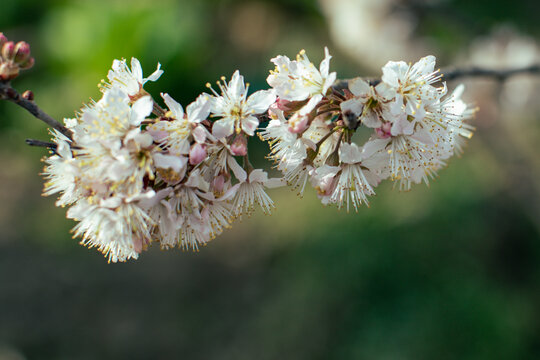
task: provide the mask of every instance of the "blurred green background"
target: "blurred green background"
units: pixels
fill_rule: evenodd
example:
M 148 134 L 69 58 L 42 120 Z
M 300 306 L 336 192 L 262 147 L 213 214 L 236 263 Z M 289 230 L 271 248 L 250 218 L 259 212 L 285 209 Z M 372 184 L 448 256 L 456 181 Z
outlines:
M 429 188 L 421 184 L 406 194 L 392 189 L 392 184 L 383 184 L 369 206 L 354 214 L 321 205 L 311 189 L 301 200 L 286 188 L 270 192 L 278 207 L 272 216 L 257 215 L 238 223 L 199 252 L 160 251 L 156 245 L 134 262 L 109 265 L 99 252 L 81 247 L 68 231 L 75 224 L 65 219 L 65 210 L 54 207 L 54 198 L 40 197 L 43 149 L 25 147 L 24 138 L 48 139 L 45 127 L 12 103 L 0 103 L 0 203 L 0 360 L 35 359 L 540 359 L 540 127 L 537 79 L 522 77 L 504 85 L 491 80 L 470 81 L 466 98 L 481 108 L 474 124 L 478 129 L 462 157 L 453 159 Z M 218 1 L 20 0 L 1 3 L 0 28 L 11 40 L 29 41 L 37 64 L 13 83 L 21 91 L 32 89 L 40 106 L 56 118 L 72 117 L 82 104 L 100 95 L 96 85 L 105 77 L 114 58 L 137 56 L 149 75 L 160 61 L 165 72 L 160 80 L 145 87 L 157 98 L 160 92 L 168 92 L 185 106 L 205 89 L 204 84 L 240 69 L 253 90 L 265 88 L 271 57 L 282 53 L 292 57 L 303 47 L 317 64 L 326 45 L 334 56 L 331 67 L 342 77 L 377 75 L 376 69 L 389 60 L 377 51 L 391 51 L 393 34 L 373 48 L 354 38 L 347 26 L 359 28 L 358 34 L 380 33 L 347 9 L 347 5 L 366 10 L 357 16 L 379 17 L 383 29 L 396 15 L 410 31 L 410 38 L 397 44 L 408 51 L 402 58 L 411 61 L 432 52 L 442 65 L 470 64 L 473 58 L 498 66 L 513 66 L 502 61 L 532 57 L 538 62 L 538 1 L 384 1 L 338 0 Z M 258 165 L 271 168 L 264 158 L 266 144 L 252 143 Z M 385 3 L 383 17 L 368 6 Z M 355 49 L 342 43 L 355 40 Z

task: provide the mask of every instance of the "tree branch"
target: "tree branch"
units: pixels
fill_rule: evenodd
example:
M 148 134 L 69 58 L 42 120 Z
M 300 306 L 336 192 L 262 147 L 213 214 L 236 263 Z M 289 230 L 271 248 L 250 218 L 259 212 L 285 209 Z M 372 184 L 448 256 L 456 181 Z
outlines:
M 498 80 L 503 81 L 510 77 L 521 74 L 540 75 L 540 63 L 536 63 L 525 67 L 509 69 L 488 69 L 479 67 L 457 68 L 449 68 L 441 70 L 443 76 L 442 80 L 449 81 L 462 78 L 481 77 L 493 78 Z M 342 90 L 348 88 L 348 82 L 353 79 L 347 79 L 343 80 L 339 80 L 332 86 L 337 90 Z M 368 77 L 364 79 L 372 85 L 377 85 L 381 80 L 378 78 L 372 77 Z
M 25 141 L 27 145 L 31 146 L 42 147 L 46 147 L 55 150 L 57 146 L 57 144 L 50 142 L 43 141 L 34 139 L 26 139 Z
M 57 130 L 66 136 L 71 139 L 72 132 L 59 122 L 46 113 L 42 110 L 32 101 L 24 98 L 13 88 L 11 86 L 9 82 L 0 82 L 0 98 L 3 99 L 8 100 L 16 104 L 25 109 L 38 119 L 41 120 L 51 127 Z

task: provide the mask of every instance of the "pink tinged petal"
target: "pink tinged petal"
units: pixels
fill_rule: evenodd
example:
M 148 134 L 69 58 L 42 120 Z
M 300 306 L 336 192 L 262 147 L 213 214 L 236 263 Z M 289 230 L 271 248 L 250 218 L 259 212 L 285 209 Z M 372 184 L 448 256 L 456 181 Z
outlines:
M 234 140 L 232 144 L 230 145 L 230 149 L 231 153 L 235 156 L 243 156 L 247 155 L 247 140 L 245 136 L 241 135 L 238 135 Z
M 161 65 L 158 61 L 157 69 L 149 76 L 149 77 L 145 79 L 145 83 L 147 81 L 153 81 L 153 82 L 159 79 L 159 77 L 163 74 L 163 70 L 160 69 Z
M 309 127 L 308 124 L 308 120 L 309 120 L 308 116 L 298 116 L 298 114 L 295 114 L 289 121 L 288 131 L 291 133 L 296 134 L 302 133 Z
M 242 120 L 241 122 L 241 126 L 243 131 L 250 136 L 254 136 L 254 132 L 257 128 L 259 124 L 259 120 L 256 117 L 252 116 L 248 116 L 248 117 Z
M 227 118 L 223 118 L 214 122 L 212 126 L 212 134 L 218 139 L 222 139 L 233 134 L 234 132 L 234 119 Z
M 153 107 L 153 101 L 150 96 L 144 96 L 139 99 L 133 104 L 132 109 L 130 124 L 134 126 L 139 126 L 146 117 L 151 114 Z
M 212 187 L 213 191 L 220 193 L 223 192 L 225 185 L 225 178 L 223 175 L 219 175 L 213 179 L 212 183 Z
M 206 140 L 207 135 L 209 135 L 206 129 L 202 126 L 198 126 L 193 129 L 192 133 L 194 140 L 198 143 L 204 143 Z
M 165 103 L 176 119 L 182 119 L 184 116 L 184 111 L 181 105 L 166 93 L 161 93 L 162 98 L 164 99 Z
M 231 80 L 229 83 L 229 97 L 233 98 L 234 99 L 242 98 L 245 94 L 246 90 L 244 84 L 244 77 L 240 74 L 238 70 L 236 70 L 233 75 Z
M 382 139 L 386 139 L 391 137 L 392 135 L 391 133 L 392 123 L 388 122 L 385 122 L 381 127 L 376 129 L 376 133 L 379 138 Z
M 203 145 L 197 143 L 192 146 L 192 147 L 189 154 L 189 163 L 192 165 L 196 165 L 200 163 L 206 158 L 207 154 L 206 147 Z
M 367 82 L 360 78 L 356 78 L 350 81 L 349 82 L 349 90 L 356 96 L 368 95 L 371 94 L 371 87 Z
M 190 173 L 188 180 L 185 184 L 186 186 L 194 188 L 197 188 L 205 192 L 208 192 L 210 185 L 208 182 L 206 182 L 201 174 L 199 169 L 194 170 Z
M 247 174 L 232 156 L 228 156 L 227 161 L 227 163 L 234 175 L 240 182 L 245 182 L 247 178 Z
M 262 113 L 267 111 L 270 105 L 276 101 L 276 95 L 274 90 L 261 90 L 254 93 L 247 99 L 246 103 L 248 111 L 252 111 L 256 114 Z
M 131 70 L 132 74 L 139 83 L 142 83 L 143 78 L 142 69 L 139 60 L 134 57 L 132 57 L 131 62 Z
M 249 175 L 249 183 L 258 182 L 264 184 L 268 181 L 268 177 L 266 172 L 265 172 L 261 169 L 254 169 Z
M 160 143 L 164 141 L 168 136 L 170 134 L 166 131 L 162 130 L 157 130 L 154 128 L 147 128 L 147 133 L 151 135 L 155 142 Z
M 207 94 L 203 93 L 204 94 L 199 95 L 197 99 L 186 108 L 187 117 L 189 122 L 195 123 L 199 123 L 205 120 L 208 116 L 210 112 L 212 105 L 211 96 Z

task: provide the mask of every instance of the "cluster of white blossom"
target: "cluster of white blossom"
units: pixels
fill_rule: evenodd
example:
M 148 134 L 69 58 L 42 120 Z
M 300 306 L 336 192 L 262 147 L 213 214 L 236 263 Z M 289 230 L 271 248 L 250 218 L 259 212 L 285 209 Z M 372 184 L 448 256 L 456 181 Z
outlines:
M 460 152 L 464 141 L 472 136 L 472 127 L 464 122 L 475 112 L 461 100 L 462 85 L 449 95 L 445 84 L 435 88 L 442 76 L 435 68 L 435 56 L 426 56 L 413 65 L 402 62 L 388 62 L 383 68 L 381 81 L 375 86 L 360 78 L 349 80 L 347 89 L 339 91 L 332 87 L 336 77 L 335 73 L 329 73 L 330 56 L 326 50 L 325 57 L 318 70 L 302 51 L 293 62 L 287 57 L 279 56 L 271 60 L 277 66 L 268 77 L 268 82 L 276 92 L 278 99 L 270 109 L 272 119 L 269 124 L 260 134 L 262 139 L 269 141 L 271 148 L 271 156 L 284 176 L 285 180 L 302 194 L 308 179 L 317 191 L 323 204 L 335 204 L 349 208 L 351 203 L 355 209 L 362 203 L 368 204 L 368 196 L 375 194 L 374 188 L 386 177 L 398 182 L 400 190 L 409 190 L 412 183 L 428 182 L 454 153 Z M 368 141 L 361 145 L 355 143 L 355 134 L 364 129 L 372 131 Z
M 72 134 L 71 138 L 54 131 L 54 154 L 47 159 L 45 195 L 59 194 L 58 206 L 70 206 L 67 216 L 78 221 L 73 233 L 87 246 L 97 248 L 113 262 L 135 258 L 153 241 L 159 242 L 162 248 L 179 247 L 197 249 L 219 234 L 237 218 L 252 212 L 256 203 L 268 214 L 274 206 L 265 189 L 288 183 L 303 192 L 308 179 L 316 189 L 323 203 L 357 207 L 375 193 L 374 188 L 387 177 L 400 182 L 400 189 L 409 189 L 412 183 L 427 182 L 449 157 L 460 150 L 464 139 L 472 136 L 471 127 L 462 122 L 474 113 L 460 98 L 461 88 L 446 97 L 446 86 L 434 87 L 441 77 L 434 69 L 435 57 L 428 56 L 412 66 L 401 62 L 389 62 L 383 69 L 382 81 L 375 87 L 360 78 L 348 82 L 349 88 L 342 91 L 334 88 L 337 73 L 329 72 L 330 55 L 327 50 L 318 70 L 302 51 L 294 62 L 282 55 L 271 60 L 277 66 L 268 78 L 271 90 L 261 90 L 249 95 L 243 76 L 236 71 L 228 83 L 223 76 L 217 91 L 207 84 L 212 94 L 203 93 L 185 109 L 167 93 L 160 94 L 168 109 L 163 109 L 142 87 L 148 81 L 155 81 L 163 74 L 160 68 L 144 79 L 139 61 L 132 58 L 131 70 L 124 61 L 115 60 L 102 89 L 102 99 L 84 107 L 76 118 L 64 120 Z M 248 138 L 256 133 L 271 145 L 270 157 L 283 174 L 283 179 L 269 179 L 265 170 L 252 168 L 248 155 Z M 363 128 L 372 130 L 372 137 L 363 145 L 356 145 L 353 134 Z M 260 120 L 269 118 L 268 126 L 261 128 Z

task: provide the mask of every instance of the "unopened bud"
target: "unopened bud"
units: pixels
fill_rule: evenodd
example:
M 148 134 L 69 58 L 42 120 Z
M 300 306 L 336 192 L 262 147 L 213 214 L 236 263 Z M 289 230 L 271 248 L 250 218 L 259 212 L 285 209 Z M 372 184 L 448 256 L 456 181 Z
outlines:
M 22 97 L 23 98 L 27 100 L 32 101 L 34 100 L 34 95 L 32 91 L 28 90 L 27 90 L 23 92 Z
M 17 97 L 17 93 L 14 89 L 10 87 L 11 88 L 6 89 L 6 94 L 8 98 L 15 99 Z
M 1 32 L 0 33 L 0 48 L 3 47 L 3 46 L 8 40 L 6 36 Z
M 197 143 L 192 146 L 192 147 L 189 153 L 189 163 L 192 165 L 196 165 L 200 163 L 206 158 L 207 154 L 205 146 L 201 144 Z
M 386 122 L 379 128 L 375 129 L 376 131 L 377 136 L 382 139 L 386 139 L 391 137 L 391 131 L 392 125 L 390 122 Z
M 213 179 L 212 184 L 212 185 L 214 192 L 222 193 L 224 189 L 225 185 L 225 178 L 223 175 L 219 175 Z
M 15 50 L 15 62 L 20 63 L 24 63 L 30 56 L 30 45 L 27 43 L 23 41 L 16 43 Z
M 10 41 L 7 41 L 2 47 L 2 57 L 6 60 L 12 60 L 15 54 L 15 46 L 14 42 Z
M 230 147 L 231 153 L 235 156 L 243 156 L 247 155 L 247 141 L 246 137 L 242 135 L 237 135 Z
M 27 59 L 24 62 L 19 64 L 19 68 L 23 70 L 29 69 L 34 66 L 35 60 L 33 57 L 31 57 Z
M 297 134 L 303 133 L 309 126 L 308 123 L 309 119 L 308 116 L 303 116 L 299 115 L 301 116 L 294 116 L 290 119 L 288 128 L 289 132 Z

